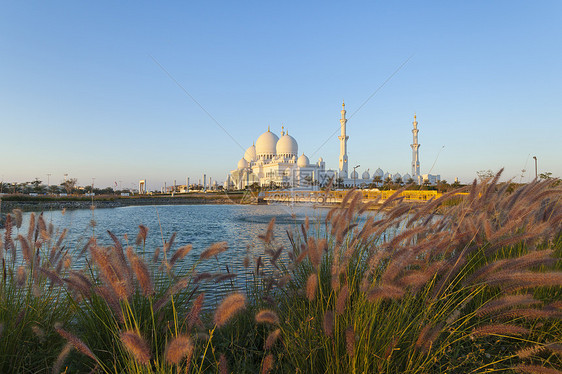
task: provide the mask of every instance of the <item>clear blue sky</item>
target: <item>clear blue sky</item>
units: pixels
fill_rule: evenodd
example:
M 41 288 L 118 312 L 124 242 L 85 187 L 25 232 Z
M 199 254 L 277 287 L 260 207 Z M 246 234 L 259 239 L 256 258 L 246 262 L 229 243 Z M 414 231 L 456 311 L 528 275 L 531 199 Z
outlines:
M 524 182 L 534 175 L 533 155 L 538 157 L 539 171 L 562 175 L 562 1 L 381 2 L 219 1 L 167 2 L 3 1 L 0 5 L 0 81 L 1 171 L 3 181 L 47 180 L 46 174 L 51 172 L 50 183 L 60 183 L 66 172 L 84 186 L 96 177 L 96 186 L 108 186 L 120 180 L 125 188 L 145 177 L 151 189 L 190 177 L 195 182 L 204 173 L 222 182 L 244 152 L 220 127 L 169 78 L 150 56 L 154 57 L 245 149 L 269 126 L 278 133 L 282 123 L 299 142 L 299 150 L 315 161 L 322 155 L 329 168 L 337 168 L 339 145 L 335 135 L 319 148 L 338 127 L 342 98 L 350 115 L 411 55 L 409 62 L 348 121 L 350 164 L 402 174 L 410 171 L 413 114 L 418 113 L 422 173 L 432 172 L 451 182 L 456 177 L 470 183 L 478 170 L 506 168 L 505 175 L 519 180 L 525 166 Z

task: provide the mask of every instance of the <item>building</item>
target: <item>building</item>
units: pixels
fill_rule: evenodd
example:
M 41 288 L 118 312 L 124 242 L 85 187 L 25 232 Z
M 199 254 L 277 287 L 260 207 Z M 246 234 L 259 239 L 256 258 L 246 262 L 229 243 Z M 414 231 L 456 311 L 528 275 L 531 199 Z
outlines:
M 303 188 L 327 185 L 332 178 L 337 186 L 349 186 L 365 187 L 371 184 L 380 185 L 386 182 L 411 183 L 421 184 L 426 180 L 433 184 L 439 181 L 440 177 L 431 175 L 420 175 L 420 171 L 418 133 L 416 116 L 414 116 L 413 143 L 411 147 L 413 152 L 412 159 L 412 175 L 386 172 L 379 168 L 371 175 L 368 169 L 359 174 L 355 167 L 350 174 L 348 168 L 347 143 L 349 137 L 346 132 L 347 121 L 346 116 L 345 103 L 342 103 L 340 123 L 340 149 L 338 170 L 327 170 L 322 156 L 316 163 L 311 163 L 309 159 L 304 153 L 300 153 L 297 141 L 282 127 L 279 137 L 269 129 L 259 136 L 252 146 L 247 148 L 243 157 L 238 162 L 237 167 L 228 174 L 225 183 L 226 188 L 242 189 L 254 185 L 262 187 Z

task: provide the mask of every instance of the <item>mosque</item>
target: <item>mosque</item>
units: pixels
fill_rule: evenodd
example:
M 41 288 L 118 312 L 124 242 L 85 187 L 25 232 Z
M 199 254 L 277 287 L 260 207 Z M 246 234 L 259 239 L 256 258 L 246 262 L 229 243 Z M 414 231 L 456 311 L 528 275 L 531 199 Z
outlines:
M 412 165 L 412 175 L 386 172 L 379 168 L 371 175 L 367 169 L 361 175 L 355 170 L 350 174 L 348 168 L 347 143 L 349 137 L 346 133 L 346 116 L 345 103 L 343 103 L 340 117 L 341 131 L 339 138 L 340 144 L 339 166 L 338 170 L 326 169 L 324 160 L 320 157 L 317 162 L 311 163 L 308 157 L 303 153 L 299 154 L 298 143 L 283 127 L 279 137 L 269 129 L 258 137 L 254 144 L 247 149 L 237 165 L 236 169 L 231 171 L 225 184 L 227 188 L 243 189 L 256 183 L 262 187 L 301 188 L 326 185 L 333 177 L 336 185 L 364 187 L 374 182 L 381 184 L 385 181 L 390 180 L 396 182 L 410 183 L 414 182 L 420 184 L 426 181 L 431 184 L 437 183 L 441 176 L 429 175 L 420 175 L 419 150 L 417 122 L 415 115 L 413 124 Z

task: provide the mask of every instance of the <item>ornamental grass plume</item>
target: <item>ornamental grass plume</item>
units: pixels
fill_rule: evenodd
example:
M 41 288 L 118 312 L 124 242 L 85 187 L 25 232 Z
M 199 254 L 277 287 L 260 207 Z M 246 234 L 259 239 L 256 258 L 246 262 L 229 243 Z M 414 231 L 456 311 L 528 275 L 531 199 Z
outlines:
M 313 301 L 315 299 L 318 286 L 318 277 L 316 273 L 312 273 L 308 278 L 306 284 L 306 295 L 309 301 Z
M 264 359 L 262 365 L 261 372 L 259 373 L 264 374 L 266 374 L 270 373 L 273 368 L 274 364 L 274 359 L 273 354 L 269 353 Z
M 139 231 L 136 238 L 135 243 L 136 245 L 145 244 L 149 229 L 144 225 L 140 224 L 142 225 L 137 226 L 139 227 Z
M 120 333 L 120 339 L 123 345 L 132 355 L 138 362 L 145 365 L 150 363 L 151 355 L 149 347 L 147 342 L 142 338 L 138 332 L 132 330 L 128 330 Z
M 264 343 L 264 349 L 266 350 L 270 350 L 279 339 L 281 335 L 281 328 L 280 330 L 279 328 L 269 333 Z
M 194 351 L 194 345 L 192 341 L 188 336 L 184 335 L 179 335 L 170 341 L 166 349 L 165 357 L 167 362 L 174 365 L 178 365 L 182 359 L 187 358 L 188 364 Z
M 279 318 L 276 313 L 270 310 L 261 310 L 256 314 L 255 318 L 256 322 L 261 323 L 275 324 L 279 324 Z
M 218 242 L 213 244 L 203 251 L 200 255 L 200 259 L 204 260 L 207 259 L 214 257 L 228 249 L 228 244 L 225 242 Z
M 227 360 L 225 355 L 221 353 L 220 357 L 219 358 L 219 363 L 218 365 L 220 374 L 228 374 L 229 372 L 228 367 Z
M 222 327 L 231 318 L 239 311 L 245 307 L 246 301 L 246 297 L 241 293 L 235 293 L 226 297 L 221 303 L 216 310 L 214 314 L 214 322 L 218 327 Z
M 56 332 L 69 342 L 76 350 L 85 355 L 89 357 L 93 360 L 97 362 L 97 358 L 84 342 L 74 335 L 58 326 L 55 326 Z

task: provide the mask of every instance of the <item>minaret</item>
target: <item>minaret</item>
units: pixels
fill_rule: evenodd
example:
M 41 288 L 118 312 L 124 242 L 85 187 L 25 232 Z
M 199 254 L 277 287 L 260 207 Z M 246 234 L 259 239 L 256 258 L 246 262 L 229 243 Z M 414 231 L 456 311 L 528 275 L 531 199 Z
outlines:
M 339 168 L 339 176 L 342 178 L 348 178 L 348 168 L 347 145 L 347 141 L 349 137 L 346 134 L 346 124 L 347 120 L 345 117 L 346 113 L 345 106 L 345 102 L 343 102 L 342 105 L 340 124 L 341 124 L 341 134 L 338 138 L 340 141 L 340 145 Z
M 413 130 L 412 129 L 413 137 L 413 144 L 411 144 L 412 152 L 412 178 L 417 181 L 419 180 L 420 173 L 419 150 L 420 145 L 418 142 L 418 133 L 416 115 L 414 115 Z

